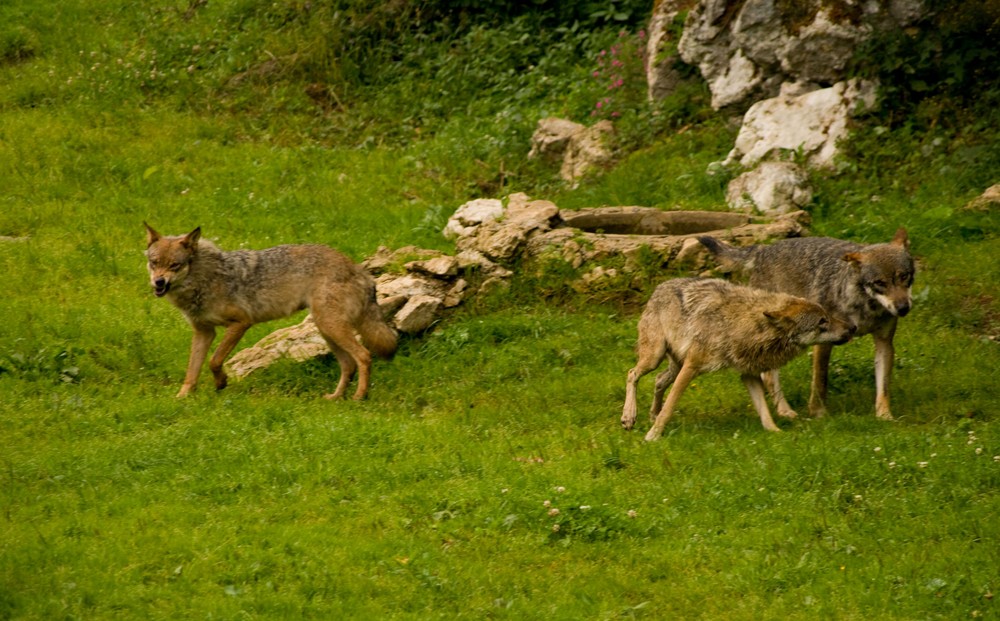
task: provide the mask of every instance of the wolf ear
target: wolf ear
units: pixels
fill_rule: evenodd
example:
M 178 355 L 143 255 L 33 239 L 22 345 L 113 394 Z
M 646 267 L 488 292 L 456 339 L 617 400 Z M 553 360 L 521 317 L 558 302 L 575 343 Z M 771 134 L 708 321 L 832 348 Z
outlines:
M 846 253 L 841 259 L 850 263 L 854 266 L 859 266 L 863 261 L 863 257 L 861 253 L 857 252 Z
M 182 243 L 186 246 L 190 247 L 195 246 L 200 238 L 201 234 L 201 230 L 199 226 L 189 233 L 182 239 Z
M 785 309 L 780 309 L 778 310 L 768 310 L 763 312 L 763 315 L 773 324 L 777 325 L 788 320 L 789 316 Z
M 900 227 L 897 231 L 891 243 L 901 247 L 905 250 L 909 250 L 910 244 L 907 233 L 906 228 Z
M 146 229 L 147 233 L 147 247 L 151 245 L 160 239 L 161 235 L 151 227 L 144 221 L 143 224 Z

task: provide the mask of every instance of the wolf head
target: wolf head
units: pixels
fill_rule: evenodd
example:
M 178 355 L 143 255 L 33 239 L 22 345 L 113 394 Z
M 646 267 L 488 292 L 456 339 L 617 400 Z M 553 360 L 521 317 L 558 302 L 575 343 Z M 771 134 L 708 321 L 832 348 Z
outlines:
M 155 295 L 161 297 L 167 294 L 171 288 L 182 282 L 189 272 L 191 263 L 201 234 L 200 227 L 196 228 L 185 236 L 173 237 L 166 237 L 161 235 L 146 223 L 144 223 L 147 233 L 147 245 L 146 254 L 148 261 L 147 266 Z
M 860 251 L 845 254 L 843 259 L 851 264 L 858 287 L 864 291 L 869 298 L 874 300 L 893 316 L 902 317 L 908 313 L 912 304 L 911 289 L 915 272 L 914 260 L 909 253 L 909 242 L 906 229 L 900 228 L 891 242 L 869 246 Z
M 819 305 L 802 298 L 792 298 L 779 308 L 763 312 L 774 326 L 786 334 L 799 345 L 803 347 L 822 343 L 843 344 L 849 341 L 856 331 L 856 326 L 830 315 Z

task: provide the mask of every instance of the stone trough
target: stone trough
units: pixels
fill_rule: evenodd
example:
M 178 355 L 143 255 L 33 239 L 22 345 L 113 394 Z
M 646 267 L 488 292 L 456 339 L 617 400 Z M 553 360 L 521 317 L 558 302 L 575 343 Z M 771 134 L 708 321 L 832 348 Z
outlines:
M 608 207 L 562 211 L 551 201 L 531 199 L 523 194 L 513 194 L 504 202 L 498 199 L 477 199 L 459 207 L 444 229 L 445 236 L 454 240 L 458 252 L 453 256 L 439 251 L 408 247 L 392 250 L 382 247 L 362 264 L 376 277 L 376 293 L 381 310 L 399 332 L 418 335 L 433 326 L 449 309 L 458 306 L 471 295 L 504 286 L 513 274 L 510 267 L 543 259 L 564 260 L 575 268 L 594 266 L 580 278 L 584 286 L 616 271 L 604 269 L 600 263 L 614 257 L 624 257 L 624 272 L 632 269 L 640 257 L 657 256 L 661 266 L 682 267 L 698 272 L 706 267 L 707 253 L 695 237 L 707 234 L 737 246 L 802 235 L 808 215 L 801 211 L 770 217 L 730 212 L 698 211 L 667 211 L 645 207 Z M 330 352 L 309 316 L 300 324 L 277 331 L 233 356 L 227 365 L 230 375 L 237 379 L 286 357 L 300 361 Z

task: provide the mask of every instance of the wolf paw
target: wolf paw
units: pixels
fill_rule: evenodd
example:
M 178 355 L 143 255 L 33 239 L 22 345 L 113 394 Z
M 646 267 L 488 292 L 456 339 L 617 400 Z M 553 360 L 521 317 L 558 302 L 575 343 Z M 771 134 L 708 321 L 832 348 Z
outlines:
M 777 413 L 779 417 L 790 419 L 794 419 L 798 418 L 798 414 L 795 410 L 788 406 L 777 406 Z

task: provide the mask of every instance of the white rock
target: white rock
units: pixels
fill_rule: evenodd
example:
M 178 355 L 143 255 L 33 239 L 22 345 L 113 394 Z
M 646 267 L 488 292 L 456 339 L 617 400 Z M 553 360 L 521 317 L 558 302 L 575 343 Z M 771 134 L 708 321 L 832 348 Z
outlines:
M 502 216 L 504 211 L 503 203 L 498 199 L 476 199 L 461 205 L 450 218 L 443 231 L 443 235 L 448 239 L 472 235 L 481 224 L 494 221 Z
M 802 152 L 809 164 L 818 167 L 831 167 L 837 150 L 837 142 L 847 136 L 849 119 L 858 108 L 867 109 L 875 104 L 875 84 L 851 79 L 847 82 L 840 82 L 829 88 L 816 90 L 797 97 L 781 96 L 756 103 L 747 112 L 733 149 L 727 158 L 726 164 L 738 163 L 745 167 L 751 167 L 765 159 L 777 159 L 784 153 Z
M 432 278 L 417 274 L 407 274 L 403 275 L 389 273 L 379 276 L 376 280 L 376 290 L 379 301 L 401 295 L 409 298 L 420 295 L 429 295 L 442 296 L 445 289 L 445 284 Z
M 585 130 L 586 126 L 564 119 L 551 117 L 540 120 L 535 131 L 532 136 L 532 147 L 528 155 L 529 159 L 541 156 L 555 160 L 562 159 L 573 136 Z
M 777 215 L 802 209 L 813 199 L 807 172 L 793 162 L 763 162 L 755 169 L 742 174 L 730 182 L 727 191 L 727 203 L 732 210 L 757 210 L 766 215 Z
M 575 182 L 593 169 L 604 165 L 610 161 L 612 157 L 609 143 L 610 137 L 613 133 L 613 126 L 610 120 L 603 120 L 590 127 L 573 135 L 570 140 L 565 153 L 560 175 L 566 181 Z
M 422 332 L 432 325 L 442 304 L 442 300 L 436 297 L 425 295 L 417 295 L 410 298 L 404 306 L 395 315 L 394 322 L 398 330 L 405 333 L 412 334 Z
M 427 275 L 437 278 L 453 278 L 459 273 L 459 265 L 457 259 L 451 256 L 441 256 L 432 259 L 413 261 L 406 264 L 405 268 L 409 271 Z

